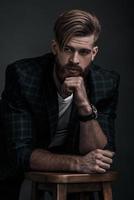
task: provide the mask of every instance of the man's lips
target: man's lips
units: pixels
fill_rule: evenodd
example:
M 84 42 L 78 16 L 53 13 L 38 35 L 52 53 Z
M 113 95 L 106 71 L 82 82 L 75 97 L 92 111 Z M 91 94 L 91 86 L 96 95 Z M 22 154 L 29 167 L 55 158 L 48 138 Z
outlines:
M 79 68 L 69 67 L 71 68 L 64 68 L 63 71 L 63 75 L 64 77 L 68 77 L 75 76 L 73 77 L 82 76 L 82 70 Z
M 68 74 L 73 76 L 77 76 L 81 75 L 81 72 L 77 70 L 68 70 Z

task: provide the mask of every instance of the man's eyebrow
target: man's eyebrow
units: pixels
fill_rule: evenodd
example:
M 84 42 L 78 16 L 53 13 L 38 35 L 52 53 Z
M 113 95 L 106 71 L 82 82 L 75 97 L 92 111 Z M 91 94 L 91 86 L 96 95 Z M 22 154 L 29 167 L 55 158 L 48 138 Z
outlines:
M 78 48 L 77 50 L 84 51 L 91 51 L 91 48 Z M 76 50 L 75 48 L 69 45 L 65 45 L 65 47 L 67 47 L 73 50 Z
M 65 45 L 65 47 L 67 47 L 71 49 L 75 50 L 75 48 L 69 45 Z

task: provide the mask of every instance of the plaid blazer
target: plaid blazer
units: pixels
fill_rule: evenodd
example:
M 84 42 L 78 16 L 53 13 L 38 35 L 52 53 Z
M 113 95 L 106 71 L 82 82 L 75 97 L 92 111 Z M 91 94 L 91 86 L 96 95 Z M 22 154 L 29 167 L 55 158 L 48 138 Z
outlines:
M 1 120 L 3 125 L 3 129 L 7 137 L 8 155 L 15 158 L 17 163 L 21 168 L 26 169 L 29 165 L 29 160 L 32 150 L 36 148 L 42 148 L 47 149 L 56 130 L 58 118 L 58 105 L 57 92 L 53 77 L 54 58 L 52 54 L 47 54 L 40 57 L 23 59 L 12 64 L 7 67 L 6 74 L 5 88 L 2 94 L 1 107 Z M 114 124 L 114 120 L 116 116 L 116 110 L 118 95 L 119 75 L 112 71 L 105 70 L 96 65 L 92 64 L 87 78 L 86 85 L 89 91 L 89 96 L 91 103 L 95 105 L 98 110 L 98 121 L 108 139 L 108 145 L 106 148 L 114 149 L 114 135 L 115 131 Z M 64 145 L 53 149 L 48 150 L 61 153 L 67 153 L 78 154 L 79 128 L 79 122 L 76 108 L 74 102 L 69 124 L 69 135 Z

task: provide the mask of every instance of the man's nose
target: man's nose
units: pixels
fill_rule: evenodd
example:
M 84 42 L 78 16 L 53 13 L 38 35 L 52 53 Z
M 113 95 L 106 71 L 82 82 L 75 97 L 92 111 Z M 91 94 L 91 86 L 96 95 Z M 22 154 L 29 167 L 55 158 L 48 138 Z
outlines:
M 78 52 L 75 52 L 71 55 L 70 60 L 71 62 L 75 64 L 79 64 L 79 57 Z

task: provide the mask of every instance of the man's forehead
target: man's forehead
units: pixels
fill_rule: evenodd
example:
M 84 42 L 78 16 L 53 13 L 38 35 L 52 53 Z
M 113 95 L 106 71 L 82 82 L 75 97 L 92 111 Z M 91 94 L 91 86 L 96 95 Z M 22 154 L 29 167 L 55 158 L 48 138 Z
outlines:
M 94 35 L 90 35 L 92 36 L 83 36 L 85 37 L 80 36 L 72 37 L 68 42 L 66 45 L 76 48 L 89 48 L 93 46 L 94 42 Z

